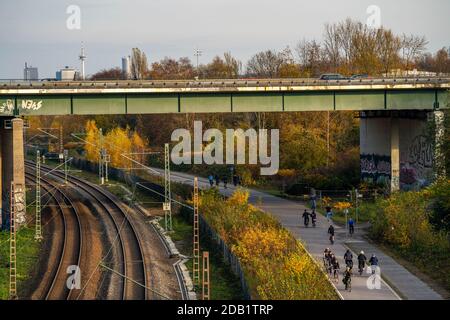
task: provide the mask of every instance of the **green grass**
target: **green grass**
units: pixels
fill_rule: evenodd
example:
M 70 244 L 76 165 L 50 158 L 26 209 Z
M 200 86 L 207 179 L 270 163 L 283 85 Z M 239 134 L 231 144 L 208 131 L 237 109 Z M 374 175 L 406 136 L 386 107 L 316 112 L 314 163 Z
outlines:
M 38 257 L 40 246 L 34 239 L 34 228 L 24 227 L 17 232 L 17 271 L 18 293 L 20 299 L 21 293 L 25 290 L 24 285 L 30 278 L 30 276 L 38 260 Z M 9 298 L 9 259 L 10 261 L 9 252 L 9 240 L 10 236 L 9 231 L 2 231 L 0 234 L 0 299 L 4 300 Z
M 230 268 L 226 263 L 218 250 L 211 245 L 212 240 L 207 238 L 201 237 L 200 242 L 200 247 L 201 251 L 210 251 L 210 269 L 211 299 L 214 300 L 239 300 L 243 299 L 242 289 L 239 280 L 232 272 Z M 175 215 L 173 218 L 173 227 L 174 231 L 171 233 L 171 237 L 182 254 L 188 256 L 192 256 L 192 240 L 193 234 L 192 225 L 181 215 Z M 192 277 L 192 258 L 186 264 Z M 201 288 L 196 288 L 197 293 L 201 295 Z M 164 221 L 160 220 L 161 227 L 163 227 Z
M 16 232 L 17 258 L 17 286 L 19 298 L 24 298 L 24 295 L 29 293 L 26 288 L 28 280 L 30 280 L 39 257 L 40 249 L 40 244 L 34 240 L 35 233 L 34 222 L 34 214 L 35 210 L 31 203 L 35 201 L 34 191 L 34 187 L 33 187 L 27 191 L 26 197 L 27 201 L 27 221 L 32 221 L 31 225 L 22 227 Z M 9 299 L 9 286 L 10 272 L 9 268 L 10 254 L 10 231 L 0 231 L 0 300 Z

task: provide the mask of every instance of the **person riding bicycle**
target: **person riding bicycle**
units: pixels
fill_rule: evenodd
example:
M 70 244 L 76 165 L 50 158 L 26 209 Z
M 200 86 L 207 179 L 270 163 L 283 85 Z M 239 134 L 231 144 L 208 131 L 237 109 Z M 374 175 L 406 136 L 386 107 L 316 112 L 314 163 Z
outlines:
M 354 226 L 355 224 L 353 219 L 351 217 L 348 222 L 349 228 L 349 234 L 352 235 L 354 234 Z
M 348 249 L 344 255 L 344 259 L 347 266 L 348 267 L 351 269 L 353 268 L 353 256 L 349 249 Z
M 329 238 L 331 243 L 334 243 L 334 240 L 335 230 L 333 226 L 334 225 L 330 225 L 330 226 L 328 230 L 328 234 L 330 234 L 330 238 Z
M 329 248 L 327 248 L 324 250 L 323 257 L 323 258 L 328 260 L 330 259 L 331 251 Z
M 371 266 L 372 273 L 375 273 L 378 266 L 379 261 L 378 260 L 378 259 L 375 254 L 373 254 L 370 259 L 369 262 Z
M 328 269 L 328 273 L 331 275 L 334 269 L 334 266 L 339 263 L 338 262 L 338 261 L 336 257 L 333 253 L 330 253 L 330 257 Z
M 352 275 L 351 270 L 349 267 L 347 267 L 344 273 L 344 275 L 343 282 L 345 286 L 345 290 L 349 290 L 348 289 L 351 283 L 351 279 Z
M 317 215 L 314 209 L 313 208 L 311 215 L 312 225 L 315 226 L 316 224 L 317 219 Z
M 309 215 L 310 215 L 308 211 L 305 209 L 303 214 L 302 216 L 304 220 L 304 225 L 307 227 L 309 223 Z
M 334 259 L 334 261 L 332 265 L 333 271 L 333 275 L 336 279 L 337 278 L 340 270 L 340 266 L 338 260 L 336 259 Z
M 367 259 L 366 255 L 365 257 L 364 251 L 361 251 L 358 256 L 357 258 L 358 260 L 358 268 L 361 274 L 365 266 Z

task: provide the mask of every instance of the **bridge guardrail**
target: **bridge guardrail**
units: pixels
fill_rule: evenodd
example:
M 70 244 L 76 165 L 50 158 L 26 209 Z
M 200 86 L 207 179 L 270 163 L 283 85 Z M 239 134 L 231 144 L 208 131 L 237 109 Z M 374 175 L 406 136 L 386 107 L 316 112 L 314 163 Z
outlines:
M 221 87 L 227 88 L 253 86 L 255 87 L 276 86 L 299 86 L 322 85 L 353 85 L 384 84 L 441 84 L 450 82 L 450 76 L 423 77 L 390 77 L 357 79 L 321 80 L 316 78 L 254 79 L 213 79 L 191 80 L 112 80 L 90 81 L 54 81 L 40 80 L 32 81 L 16 79 L 0 79 L 0 88 L 4 89 L 33 88 L 45 87 L 50 88 L 115 88 L 201 88 Z

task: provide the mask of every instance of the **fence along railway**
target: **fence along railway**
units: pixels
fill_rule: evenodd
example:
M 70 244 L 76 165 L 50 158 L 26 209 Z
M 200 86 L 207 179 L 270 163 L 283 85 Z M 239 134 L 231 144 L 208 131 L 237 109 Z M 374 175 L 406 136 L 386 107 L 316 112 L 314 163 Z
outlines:
M 140 238 L 133 223 L 124 209 L 115 198 L 96 186 L 75 177 L 68 175 L 68 184 L 84 197 L 89 197 L 95 200 L 95 205 L 113 222 L 115 236 L 113 241 L 106 250 L 107 254 L 100 263 L 100 268 L 104 268 L 106 272 L 110 272 L 117 283 L 111 284 L 115 286 L 120 285 L 120 294 L 115 298 L 127 300 L 162 299 L 170 299 L 148 285 L 153 283 L 149 277 L 153 276 L 146 271 L 151 269 L 152 261 L 145 257 Z M 66 218 L 61 211 L 73 208 L 72 212 L 77 212 L 73 203 L 55 182 L 40 178 L 43 183 L 42 188 L 47 191 L 52 188 L 56 189 L 59 194 L 52 199 L 59 207 L 59 217 Z M 79 299 L 82 294 L 88 280 L 82 278 L 81 290 L 72 290 L 67 296 L 63 294 L 57 295 L 51 295 L 51 299 Z M 61 260 L 57 273 L 62 272 L 64 281 L 54 276 L 52 287 L 65 286 L 68 275 Z M 47 176 L 53 179 L 63 180 L 65 175 L 48 167 L 42 166 L 43 176 Z M 107 264 L 107 258 L 114 246 L 119 248 L 119 263 Z M 61 225 L 65 225 L 63 232 L 65 239 L 69 239 L 68 235 L 74 231 L 74 227 L 66 227 L 67 222 L 74 222 L 66 219 Z M 34 167 L 34 162 L 26 161 L 26 166 L 31 172 Z M 27 177 L 30 181 L 36 178 L 33 173 L 27 172 Z M 81 228 L 82 224 L 79 224 L 79 232 L 74 232 L 81 235 Z M 85 213 L 81 212 L 77 215 L 82 217 Z M 64 240 L 64 246 L 69 241 Z M 73 264 L 78 265 L 79 261 Z M 63 252 L 68 250 L 63 248 Z

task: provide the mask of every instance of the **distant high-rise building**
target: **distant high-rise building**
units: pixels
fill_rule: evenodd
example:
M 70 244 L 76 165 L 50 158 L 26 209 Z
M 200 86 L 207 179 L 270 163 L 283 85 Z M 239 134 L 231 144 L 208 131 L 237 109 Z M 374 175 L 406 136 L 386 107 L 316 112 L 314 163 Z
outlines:
M 130 79 L 131 75 L 131 64 L 130 60 L 131 60 L 130 56 L 128 56 L 122 58 L 122 72 L 124 79 Z
M 24 72 L 24 80 L 29 81 L 39 80 L 38 72 L 38 68 L 30 66 L 29 67 L 27 63 L 25 63 Z
M 56 72 L 56 80 L 61 81 L 71 81 L 75 80 L 76 70 L 67 66 L 65 68 L 60 70 Z
M 81 80 L 85 80 L 85 62 L 87 57 L 84 50 L 84 45 L 82 42 L 81 52 L 79 56 L 79 60 L 81 61 Z

